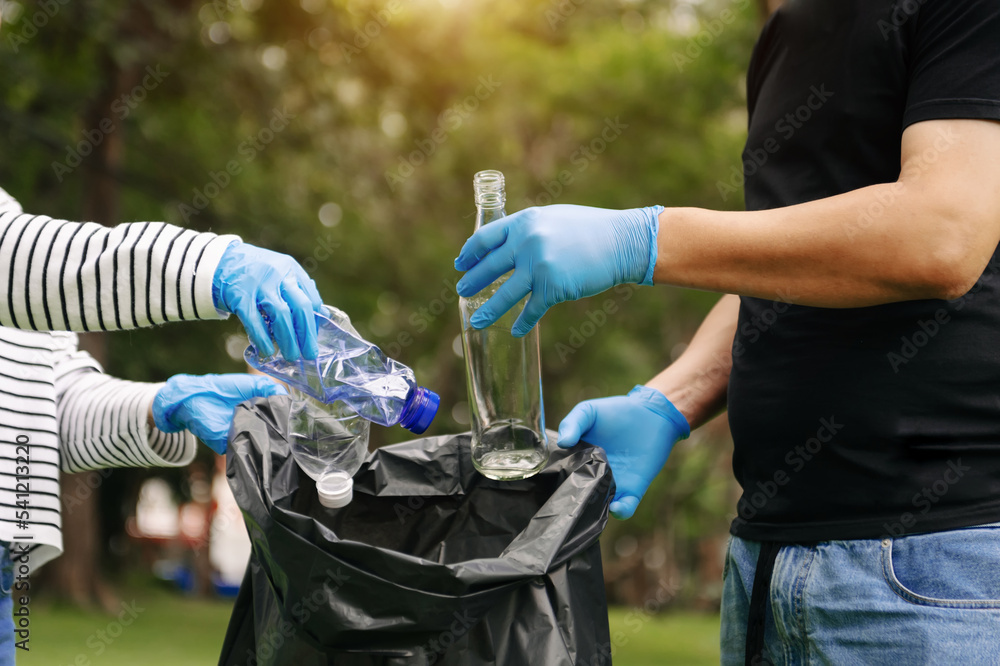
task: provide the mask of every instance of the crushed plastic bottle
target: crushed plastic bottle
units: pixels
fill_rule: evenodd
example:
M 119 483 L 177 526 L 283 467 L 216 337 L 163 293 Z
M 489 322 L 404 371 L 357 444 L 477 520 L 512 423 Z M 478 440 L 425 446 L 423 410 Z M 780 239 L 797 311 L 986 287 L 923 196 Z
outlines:
M 315 481 L 318 498 L 321 504 L 328 508 L 339 508 L 347 505 L 353 497 L 353 477 L 367 457 L 370 423 L 351 411 L 342 403 L 324 404 L 295 389 L 290 387 L 291 406 L 290 417 L 291 452 L 300 469 Z
M 338 309 L 327 305 L 324 313 L 316 313 L 319 355 L 315 361 L 288 361 L 279 354 L 269 357 L 261 357 L 253 345 L 246 347 L 244 359 L 253 367 L 326 404 L 339 401 L 367 420 L 385 426 L 399 425 L 416 434 L 424 433 L 436 415 L 440 401 L 439 396 L 425 387 L 417 386 L 413 372 L 410 368 L 386 356 L 378 347 L 363 339 L 353 327 L 348 316 Z

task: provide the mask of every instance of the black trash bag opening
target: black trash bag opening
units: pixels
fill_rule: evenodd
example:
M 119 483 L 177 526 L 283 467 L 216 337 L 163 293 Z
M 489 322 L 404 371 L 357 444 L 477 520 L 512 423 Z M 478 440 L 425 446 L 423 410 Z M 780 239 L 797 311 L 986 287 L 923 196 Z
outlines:
M 537 510 L 554 494 L 558 486 L 557 479 L 551 477 L 534 484 L 526 483 L 519 489 L 496 488 L 474 483 L 461 495 L 447 496 L 410 495 L 406 497 L 377 495 L 370 486 L 374 472 L 364 466 L 355 477 L 355 496 L 363 492 L 369 495 L 364 501 L 352 503 L 341 509 L 332 511 L 320 505 L 316 498 L 311 478 L 300 479 L 300 486 L 291 503 L 291 510 L 307 515 L 330 529 L 342 540 L 364 543 L 370 546 L 420 558 L 441 564 L 452 564 L 471 559 L 500 557 L 517 536 L 528 527 Z M 529 495 L 528 499 L 511 504 L 508 508 L 490 514 L 481 510 L 482 506 L 502 508 L 512 491 Z
M 421 439 L 383 448 L 371 454 L 355 477 L 354 498 L 347 507 L 331 510 L 319 504 L 312 480 L 295 466 L 288 443 L 288 397 L 277 396 L 238 406 L 230 438 L 226 473 L 246 521 L 254 549 L 246 583 L 254 605 L 253 621 L 260 628 L 285 620 L 294 627 L 295 640 L 322 654 L 402 650 L 402 654 L 424 654 L 461 619 L 470 625 L 448 650 L 444 663 L 516 663 L 517 650 L 548 643 L 568 655 L 593 654 L 599 639 L 608 634 L 598 540 L 615 487 L 603 451 L 587 446 L 552 451 L 549 465 L 536 476 L 520 481 L 494 481 L 478 475 L 471 463 L 468 434 Z M 325 599 L 307 614 L 295 613 L 305 599 L 315 599 L 318 590 Z M 577 663 L 555 657 L 553 663 Z M 494 656 L 471 659 L 473 653 Z

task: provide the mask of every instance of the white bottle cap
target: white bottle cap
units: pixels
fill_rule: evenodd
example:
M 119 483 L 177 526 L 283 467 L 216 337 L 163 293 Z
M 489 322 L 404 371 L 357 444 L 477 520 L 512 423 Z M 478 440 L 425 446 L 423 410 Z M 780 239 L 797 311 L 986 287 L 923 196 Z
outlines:
M 328 508 L 340 508 L 350 503 L 353 497 L 353 478 L 346 473 L 337 471 L 323 476 L 316 484 L 317 493 L 321 504 Z

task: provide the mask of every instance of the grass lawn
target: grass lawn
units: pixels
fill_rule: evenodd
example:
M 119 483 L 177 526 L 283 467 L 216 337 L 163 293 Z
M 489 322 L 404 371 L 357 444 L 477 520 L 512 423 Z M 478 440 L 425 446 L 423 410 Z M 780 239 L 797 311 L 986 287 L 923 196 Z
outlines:
M 717 614 L 683 612 L 648 615 L 642 612 L 619 607 L 610 609 L 609 616 L 615 666 L 685 666 L 718 665 L 720 657 L 719 648 L 719 634 L 720 620 Z
M 102 612 L 90 612 L 33 601 L 30 607 L 31 631 L 28 653 L 18 652 L 18 666 L 198 666 L 204 664 L 216 664 L 231 611 L 231 602 L 187 598 L 168 590 L 150 586 L 117 588 L 123 605 L 119 614 L 107 615 Z
M 81 611 L 39 602 L 31 604 L 30 652 L 18 652 L 18 664 L 32 666 L 198 666 L 216 663 L 230 613 L 229 602 L 188 599 L 163 589 L 144 586 L 119 590 L 123 601 L 122 618 L 129 626 L 119 627 L 119 617 Z M 689 613 L 677 613 L 652 616 L 622 608 L 613 608 L 610 613 L 610 619 L 615 666 L 705 665 L 718 663 L 718 616 Z

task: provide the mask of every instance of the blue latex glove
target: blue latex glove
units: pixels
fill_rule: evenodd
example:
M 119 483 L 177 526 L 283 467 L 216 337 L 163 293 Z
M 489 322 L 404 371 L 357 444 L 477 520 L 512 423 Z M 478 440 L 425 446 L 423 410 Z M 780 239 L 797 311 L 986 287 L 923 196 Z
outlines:
M 514 273 L 472 317 L 470 323 L 475 328 L 483 328 L 492 324 L 530 292 L 531 296 L 511 331 L 516 338 L 526 335 L 548 309 L 559 302 L 591 296 L 622 283 L 651 284 L 656 261 L 659 206 L 627 210 L 612 210 L 572 205 L 554 205 L 525 209 L 482 227 L 466 242 L 455 262 L 456 270 L 468 271 L 457 284 L 458 295 L 471 297 L 512 269 Z
M 676 441 L 690 436 L 690 428 L 685 418 L 663 394 L 654 389 L 638 385 L 628 395 L 584 401 L 574 407 L 559 426 L 558 446 L 568 448 L 582 440 L 605 449 L 616 484 L 616 493 L 610 505 L 610 513 L 619 519 L 626 519 L 631 517 L 652 481 L 664 465 Z
M 283 387 L 267 377 L 247 374 L 228 374 L 188 375 L 180 374 L 170 378 L 158 392 L 153 401 L 152 410 L 156 427 L 162 431 L 170 433 L 188 430 L 217 453 L 225 454 L 229 432 L 236 405 L 251 399 L 288 393 Z
M 237 315 L 243 324 L 251 342 L 265 357 L 276 353 L 271 341 L 271 332 L 284 358 L 293 362 L 301 357 L 312 360 L 318 355 L 317 330 L 314 313 L 322 311 L 323 302 L 313 281 L 296 261 L 289 256 L 235 241 L 224 253 L 215 272 L 213 283 L 213 298 L 217 308 Z

